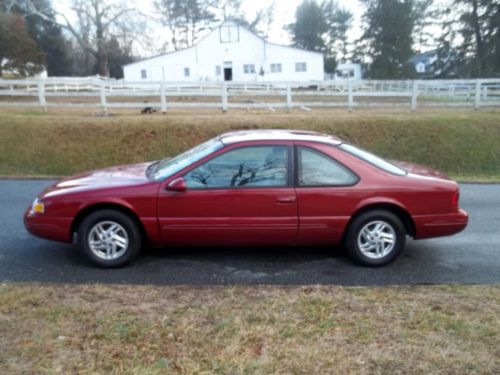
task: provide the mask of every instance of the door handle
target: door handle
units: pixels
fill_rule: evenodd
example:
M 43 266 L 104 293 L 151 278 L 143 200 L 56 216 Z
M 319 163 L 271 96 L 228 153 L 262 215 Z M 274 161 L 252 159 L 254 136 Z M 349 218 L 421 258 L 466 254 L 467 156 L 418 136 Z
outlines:
M 276 202 L 279 203 L 292 203 L 296 201 L 296 197 L 295 196 L 291 196 L 289 197 L 282 197 L 276 198 Z

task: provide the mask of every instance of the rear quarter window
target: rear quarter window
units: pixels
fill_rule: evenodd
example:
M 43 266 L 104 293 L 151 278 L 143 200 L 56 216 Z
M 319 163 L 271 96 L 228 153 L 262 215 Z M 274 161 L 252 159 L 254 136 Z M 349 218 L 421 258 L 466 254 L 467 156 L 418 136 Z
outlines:
M 338 162 L 327 155 L 307 147 L 298 147 L 298 186 L 304 187 L 323 186 L 347 186 L 355 184 L 358 180 L 358 178 L 355 174 Z
M 407 174 L 406 171 L 382 158 L 375 155 L 369 152 L 352 145 L 343 143 L 339 147 L 340 149 L 345 151 L 375 166 L 380 169 L 392 174 L 402 176 Z

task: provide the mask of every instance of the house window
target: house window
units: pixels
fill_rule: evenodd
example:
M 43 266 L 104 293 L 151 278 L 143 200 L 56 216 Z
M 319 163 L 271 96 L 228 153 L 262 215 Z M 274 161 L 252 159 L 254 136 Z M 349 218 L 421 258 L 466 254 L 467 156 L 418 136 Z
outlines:
M 185 67 L 184 70 L 184 75 L 185 77 L 189 77 L 190 75 L 190 69 L 189 67 Z
M 216 76 L 220 76 L 221 74 L 221 67 L 220 65 L 216 65 L 215 70 L 215 72 Z
M 255 65 L 253 64 L 245 64 L 244 63 L 243 68 L 245 74 L 250 74 L 255 73 Z
M 307 64 L 304 62 L 298 62 L 300 63 L 295 63 L 295 71 L 298 72 L 303 72 L 307 71 Z
M 280 63 L 271 63 L 270 67 L 271 73 L 281 73 L 282 71 L 282 64 Z
M 147 73 L 146 69 L 142 69 L 141 72 L 141 79 L 147 79 Z
M 223 24 L 223 25 L 219 27 L 220 37 L 220 42 L 223 43 L 230 43 L 239 42 L 239 26 L 237 25 L 227 24 Z

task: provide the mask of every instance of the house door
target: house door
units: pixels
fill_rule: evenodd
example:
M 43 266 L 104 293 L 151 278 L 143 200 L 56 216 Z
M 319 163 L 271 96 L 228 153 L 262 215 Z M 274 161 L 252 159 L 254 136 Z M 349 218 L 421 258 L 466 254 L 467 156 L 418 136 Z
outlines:
M 224 68 L 224 80 L 227 81 L 232 81 L 232 68 Z

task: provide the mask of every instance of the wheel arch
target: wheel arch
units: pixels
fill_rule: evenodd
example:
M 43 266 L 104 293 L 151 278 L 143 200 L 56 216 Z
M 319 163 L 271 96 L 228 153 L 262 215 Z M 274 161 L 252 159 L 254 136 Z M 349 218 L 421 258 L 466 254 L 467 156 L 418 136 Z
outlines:
M 373 202 L 375 203 L 370 203 L 358 208 L 351 217 L 346 226 L 346 230 L 350 226 L 353 221 L 360 215 L 367 212 L 375 210 L 384 210 L 392 213 L 401 219 L 406 230 L 408 235 L 414 238 L 416 233 L 416 228 L 415 223 L 408 211 L 403 207 L 395 203 L 389 202 Z
M 91 204 L 82 208 L 77 214 L 74 218 L 71 224 L 70 231 L 70 238 L 74 239 L 74 235 L 77 231 L 82 222 L 86 217 L 92 213 L 102 210 L 107 209 L 115 210 L 125 214 L 131 218 L 134 221 L 138 228 L 144 241 L 149 241 L 149 237 L 143 224 L 139 217 L 133 210 L 126 206 L 118 203 L 110 202 L 103 202 Z

